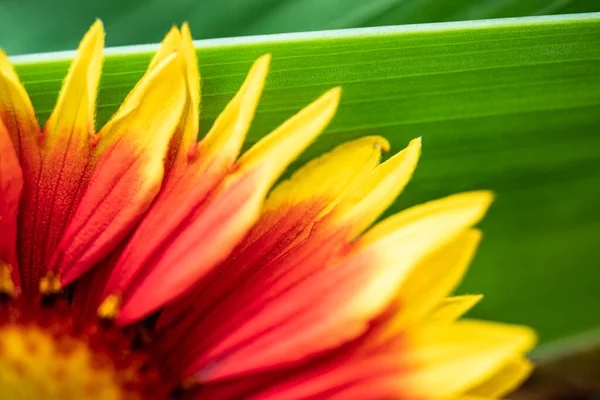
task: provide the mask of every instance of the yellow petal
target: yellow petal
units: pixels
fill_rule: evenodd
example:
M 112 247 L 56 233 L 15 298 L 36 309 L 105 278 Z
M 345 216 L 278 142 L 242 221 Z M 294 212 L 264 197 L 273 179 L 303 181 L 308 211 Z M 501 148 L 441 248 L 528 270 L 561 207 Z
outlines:
M 427 316 L 425 318 L 424 322 L 428 324 L 437 323 L 448 323 L 453 322 L 462 316 L 477 304 L 483 297 L 482 295 L 463 295 L 459 296 L 453 296 L 445 299 Z
M 50 146 L 61 137 L 66 138 L 75 136 L 82 146 L 87 146 L 90 136 L 95 133 L 94 121 L 95 113 L 97 88 L 100 78 L 102 63 L 102 51 L 104 44 L 104 31 L 100 21 L 96 21 L 83 38 L 76 55 L 72 63 L 62 89 L 59 95 L 56 107 L 46 123 L 45 132 L 47 141 L 45 145 Z
M 151 61 L 148 67 L 148 70 L 151 70 L 158 66 L 162 61 L 180 49 L 182 44 L 182 36 L 179 30 L 176 26 L 173 26 L 170 31 L 166 35 Z
M 263 90 L 270 62 L 270 55 L 266 54 L 255 61 L 240 89 L 219 116 L 205 137 L 200 143 L 199 156 L 211 162 L 216 158 L 226 165 L 232 165 L 236 160 L 250 126 Z
M 403 282 L 421 261 L 451 241 L 482 218 L 491 201 L 492 197 L 489 192 L 468 192 L 416 206 L 395 215 L 378 224 L 354 243 L 349 258 L 368 259 L 373 270 L 377 272 L 376 277 L 356 297 L 356 304 L 360 311 L 369 314 L 390 304 Z
M 181 101 L 182 97 L 185 98 L 185 90 L 181 73 L 181 59 L 177 53 L 173 53 L 162 61 L 142 78 L 127 97 L 121 107 L 113 117 L 103 128 L 99 134 L 101 140 L 97 148 L 98 153 L 101 153 L 126 134 L 128 141 L 133 144 L 135 148 L 151 153 L 157 152 L 163 156 L 166 149 L 166 145 L 173 134 L 173 119 L 179 120 L 182 108 L 173 104 Z M 155 167 L 162 169 L 162 157 Z M 131 154 L 132 158 L 136 158 L 136 154 Z
M 337 109 L 341 93 L 341 88 L 333 88 L 291 118 L 270 134 L 262 139 L 244 154 L 238 161 L 239 168 L 236 174 L 245 174 L 249 171 L 260 168 L 261 172 L 261 190 L 266 192 L 287 167 L 325 128 L 333 117 Z
M 477 249 L 481 236 L 481 232 L 473 228 L 464 232 L 449 243 L 422 261 L 414 269 L 403 283 L 397 295 L 400 311 L 390 323 L 388 329 L 389 334 L 400 331 L 408 325 L 419 322 L 456 287 L 463 277 Z
M 184 158 L 188 157 L 188 152 L 195 147 L 199 128 L 200 78 L 196 55 L 188 25 L 184 24 L 181 32 L 175 27 L 167 34 L 151 63 L 148 69 L 153 69 L 166 57 L 178 51 L 182 60 L 182 72 L 185 79 L 187 89 L 186 94 L 186 105 L 179 124 L 173 136 L 170 146 L 165 168 L 168 171 L 177 157 Z
M 40 133 L 40 128 L 35 117 L 34 111 L 29 97 L 7 57 L 5 53 L 0 48 L 0 118 L 4 123 L 14 145 L 16 154 L 19 158 L 24 169 L 28 169 L 24 162 L 35 162 L 36 166 L 39 162 L 39 151 L 37 146 Z M 25 161 L 24 157 L 29 158 L 29 160 Z
M 353 237 L 359 234 L 377 219 L 394 201 L 410 180 L 415 169 L 421 152 L 421 139 L 419 138 L 411 141 L 406 149 L 398 153 L 385 162 L 378 166 L 364 182 L 353 190 L 350 194 L 336 209 L 337 215 L 336 220 L 343 224 L 351 224 L 353 228 L 351 235 Z
M 379 247 L 383 248 L 387 245 L 405 238 L 409 238 L 417 233 L 427 236 L 432 232 L 436 232 L 442 242 L 447 242 L 461 232 L 456 230 L 457 227 L 464 229 L 479 222 L 487 210 L 493 199 L 492 193 L 487 191 L 474 191 L 453 195 L 413 207 L 388 218 L 374 227 L 359 239 L 361 246 L 369 246 L 377 242 Z M 389 248 L 388 252 L 395 253 L 394 249 Z
M 377 136 L 369 136 L 341 144 L 330 152 L 318 158 L 312 160 L 294 173 L 291 178 L 279 184 L 270 194 L 264 206 L 265 213 L 286 206 L 291 206 L 308 201 L 327 201 L 329 206 L 322 211 L 323 214 L 329 212 L 339 199 L 343 198 L 368 176 L 379 163 L 381 156 L 381 151 L 389 150 L 389 144 L 384 138 Z
M 482 397 L 500 398 L 509 393 L 522 384 L 524 380 L 528 377 L 533 369 L 533 364 L 525 358 L 519 357 L 509 361 L 495 374 L 490 378 L 468 392 L 468 395 Z
M 182 39 L 180 52 L 184 61 L 184 74 L 188 91 L 187 119 L 182 136 L 182 144 L 188 148 L 192 144 L 196 142 L 199 130 L 199 119 L 200 115 L 199 110 L 201 87 L 200 89 L 200 75 L 198 66 L 198 62 L 188 23 L 184 23 L 181 30 L 181 35 Z
M 412 387 L 416 397 L 441 399 L 452 398 L 465 393 L 483 383 L 502 370 L 506 363 L 532 348 L 536 340 L 535 333 L 526 327 L 479 321 L 464 320 L 450 325 L 436 325 L 413 333 L 411 343 L 405 352 L 406 361 L 410 366 L 402 379 Z

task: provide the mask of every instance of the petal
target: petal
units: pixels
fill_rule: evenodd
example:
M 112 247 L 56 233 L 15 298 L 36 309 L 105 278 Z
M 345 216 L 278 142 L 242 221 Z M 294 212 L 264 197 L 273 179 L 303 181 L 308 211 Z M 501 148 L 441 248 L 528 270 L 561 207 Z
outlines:
M 327 205 L 320 212 L 319 218 L 331 210 L 337 202 L 347 196 L 349 191 L 353 191 L 355 187 L 364 181 L 378 164 L 381 156 L 381 151 L 389 151 L 389 144 L 384 138 L 377 136 L 368 136 L 339 145 L 330 152 L 311 161 L 294 173 L 291 178 L 279 184 L 270 194 L 265 204 L 263 213 L 267 214 L 275 210 L 284 215 L 286 210 L 297 204 L 325 200 Z
M 261 216 L 245 238 L 232 252 L 233 259 L 218 267 L 209 279 L 202 280 L 194 289 L 193 294 L 184 297 L 163 311 L 157 326 L 169 326 L 176 317 L 185 311 L 185 319 L 190 322 L 195 321 L 195 329 L 202 329 L 205 325 L 200 323 L 196 316 L 215 308 L 216 304 L 223 301 L 228 295 L 241 297 L 245 287 L 269 287 L 268 280 L 274 278 L 281 269 L 276 261 L 279 257 L 295 245 L 301 243 L 309 234 L 316 221 L 332 208 L 344 193 L 366 178 L 379 162 L 381 150 L 387 148 L 388 144 L 382 137 L 366 137 L 337 146 L 333 151 L 311 161 L 294 173 L 291 178 L 279 184 L 270 194 L 265 203 Z M 181 325 L 177 328 L 187 334 L 187 328 Z M 170 327 L 170 336 L 174 337 L 173 327 Z M 209 319 L 206 323 L 211 327 L 213 322 Z
M 164 58 L 177 51 L 180 53 L 183 60 L 182 67 L 183 74 L 185 78 L 187 90 L 186 93 L 186 103 L 183 114 L 180 120 L 179 124 L 172 137 L 165 162 L 166 177 L 175 162 L 185 163 L 190 151 L 195 151 L 196 142 L 199 126 L 200 79 L 195 49 L 191 37 L 188 24 L 183 25 L 181 32 L 175 27 L 167 34 L 160 47 L 150 64 L 149 70 L 155 68 Z
M 197 285 L 193 292 L 162 312 L 157 329 L 169 328 L 161 349 L 173 365 L 181 365 L 214 344 L 220 337 L 222 332 L 232 328 L 255 309 L 321 269 L 347 245 L 352 231 L 358 232 L 370 223 L 369 216 L 374 219 L 401 190 L 414 170 L 420 151 L 420 140 L 412 141 L 408 148 L 377 167 L 381 150 L 388 150 L 389 144 L 382 138 L 374 136 L 361 138 L 339 146 L 331 152 L 310 162 L 296 172 L 291 178 L 276 187 L 267 200 L 261 217 L 241 244 L 233 251 L 231 260 L 215 269 L 212 274 Z M 195 351 L 178 352 L 172 347 L 188 339 L 190 345 Z M 372 204 L 374 198 L 379 200 L 368 208 L 357 206 L 363 200 Z M 366 191 L 367 186 L 375 195 Z M 201 332 L 202 340 L 196 339 Z M 356 195 L 357 190 L 362 197 Z
M 21 211 L 32 210 L 35 206 L 35 196 L 37 180 L 41 166 L 41 157 L 38 141 L 41 135 L 39 126 L 36 120 L 31 102 L 17 75 L 4 52 L 0 49 L 0 131 L 0 158 L 2 178 L 2 194 L 5 198 L 0 200 L 3 217 L 0 219 L 0 242 L 3 249 L 0 258 L 7 257 L 4 266 L 0 272 L 2 281 L 3 290 L 12 291 L 22 286 L 21 277 L 27 279 L 30 275 L 28 271 L 21 272 L 22 265 L 17 265 L 17 254 L 15 254 L 15 240 L 19 240 L 17 226 L 11 228 L 13 219 L 17 217 L 17 211 L 12 211 L 14 207 L 19 207 L 18 200 L 24 192 L 21 202 Z M 17 224 L 26 227 L 28 222 L 27 215 L 21 214 Z M 20 240 L 26 242 L 32 238 L 22 234 Z M 12 144 L 7 141 L 7 134 Z M 35 282 L 32 287 L 37 290 Z M 2 218 L 6 218 L 5 222 L 1 222 Z M 12 239 L 13 235 L 17 235 L 16 239 Z M 18 189 L 18 198 L 16 193 Z
M 21 166 L 27 171 L 38 171 L 40 162 L 40 152 L 38 148 L 38 140 L 41 134 L 30 99 L 8 59 L 5 53 L 0 48 L 0 118 L 4 123 L 14 145 L 15 151 L 21 163 Z
M 530 374 L 533 369 L 533 364 L 528 360 L 522 357 L 518 357 L 507 362 L 498 372 L 478 386 L 469 390 L 468 395 L 473 396 L 483 397 L 500 398 L 509 393 L 521 384 Z
M 34 135 L 31 131 L 19 138 L 22 145 L 20 150 L 24 175 L 24 186 L 19 228 L 19 256 L 22 281 L 25 294 L 37 295 L 39 278 L 46 268 L 49 260 L 60 239 L 71 214 L 79 202 L 92 170 L 94 161 L 91 157 L 94 129 L 93 124 L 95 109 L 96 88 L 100 75 L 102 51 L 104 34 L 100 23 L 96 22 L 84 37 L 67 75 L 55 109 L 49 119 L 39 140 L 39 152 L 33 149 L 33 145 L 27 137 Z M 35 132 L 37 127 L 24 117 L 17 122 Z M 27 104 L 27 110 L 30 106 L 23 95 L 16 91 L 20 98 L 15 103 Z
M 237 161 L 235 170 L 220 184 L 202 204 L 198 204 L 179 228 L 176 237 L 171 237 L 144 267 L 144 271 L 122 295 L 123 299 L 122 307 L 116 319 L 118 324 L 127 324 L 147 315 L 153 311 L 185 293 L 201 278 L 226 257 L 234 247 L 245 235 L 258 217 L 265 197 L 271 186 L 282 172 L 327 125 L 334 114 L 339 100 L 340 89 L 334 89 L 325 94 L 256 144 Z
M 408 363 L 413 366 L 401 379 L 415 388 L 415 394 L 427 398 L 453 398 L 479 386 L 501 371 L 511 360 L 532 348 L 536 340 L 535 335 L 531 329 L 525 327 L 467 320 L 448 325 L 431 327 L 415 333 L 410 348 L 405 356 Z
M 99 133 L 101 140 L 95 150 L 98 161 L 79 205 L 69 223 L 51 262 L 51 274 L 60 277 L 61 286 L 67 285 L 84 273 L 110 253 L 137 223 L 160 189 L 164 170 L 164 160 L 170 139 L 179 121 L 185 100 L 185 90 L 179 55 L 173 54 L 147 73 L 115 116 Z
M 407 147 L 376 168 L 364 182 L 353 190 L 338 206 L 331 222 L 337 225 L 347 225 L 352 226 L 351 237 L 355 237 L 375 221 L 393 202 L 409 182 L 415 169 L 421 153 L 421 139 L 419 138 L 411 141 Z
M 379 224 L 354 244 L 336 266 L 322 267 L 320 271 L 269 301 L 245 311 L 244 315 L 230 323 L 229 330 L 220 329 L 219 340 L 190 364 L 186 372 L 195 374 L 196 378 L 206 382 L 294 363 L 341 344 L 364 333 L 370 322 L 381 314 L 389 305 L 401 284 L 420 261 L 454 239 L 462 232 L 480 220 L 492 200 L 488 192 L 474 192 L 449 197 L 409 209 Z M 313 301 L 314 295 L 319 297 L 318 304 Z
M 278 399 L 331 399 L 335 398 L 344 399 L 415 399 L 410 386 L 399 384 L 399 379 L 409 367 L 403 362 L 402 354 L 406 345 L 403 338 L 399 337 L 374 351 L 365 351 L 362 340 L 357 341 L 298 367 L 291 368 L 283 373 L 283 377 L 273 381 L 270 385 L 247 397 L 255 400 Z
M 428 324 L 437 323 L 450 323 L 455 321 L 462 316 L 477 304 L 483 297 L 482 295 L 462 295 L 460 296 L 453 296 L 445 299 L 425 318 L 424 322 Z
M 181 238 L 182 227 L 192 222 L 201 211 L 203 203 L 212 193 L 230 170 L 248 130 L 262 91 L 268 68 L 269 57 L 263 57 L 256 62 L 239 92 L 228 105 L 193 155 L 187 154 L 182 158 L 177 158 L 168 174 L 160 193 L 128 242 L 115 264 L 104 291 L 106 297 L 113 293 L 124 297 L 129 286 L 134 284 L 138 275 L 146 275 L 153 267 L 158 256 Z M 247 180 L 235 190 L 229 190 L 228 196 L 234 201 L 236 191 L 251 190 L 251 180 Z M 186 120 L 185 131 L 191 122 Z M 157 225 L 161 225 L 161 230 L 157 232 Z M 244 198 L 238 197 L 238 202 Z
M 23 184 L 22 172 L 10 136 L 2 121 L 0 119 L 0 292 L 14 296 L 16 294 L 15 290 L 20 287 L 20 282 L 19 271 L 17 267 L 16 247 L 17 239 L 17 218 L 22 190 Z
M 481 232 L 471 228 L 460 235 L 441 249 L 431 255 L 417 265 L 402 284 L 396 296 L 398 307 L 401 311 L 387 324 L 388 335 L 392 335 L 421 320 L 437 306 L 458 284 L 463 278 L 480 242 Z
M 82 40 L 79 47 L 77 55 L 73 61 L 58 98 L 57 103 L 45 126 L 44 133 L 44 147 L 48 149 L 60 146 L 72 151 L 84 150 L 83 155 L 87 155 L 89 137 L 95 133 L 94 121 L 96 106 L 96 97 L 102 64 L 102 51 L 104 44 L 104 32 L 101 22 L 97 20 L 91 27 Z

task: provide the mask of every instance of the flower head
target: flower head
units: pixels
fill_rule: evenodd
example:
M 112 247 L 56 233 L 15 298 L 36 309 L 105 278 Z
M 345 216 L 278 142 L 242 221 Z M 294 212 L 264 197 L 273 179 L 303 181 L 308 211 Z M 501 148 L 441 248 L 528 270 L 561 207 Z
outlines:
M 0 381 L 0 398 L 194 398 L 226 398 L 283 399 L 328 398 L 476 399 L 500 397 L 524 379 L 532 368 L 524 356 L 536 339 L 528 328 L 459 318 L 481 298 L 472 295 L 447 297 L 462 278 L 482 236 L 475 227 L 493 199 L 488 191 L 463 193 L 411 208 L 375 223 L 408 182 L 420 156 L 421 139 L 412 140 L 406 148 L 380 164 L 381 153 L 390 151 L 386 139 L 371 135 L 341 145 L 304 166 L 271 190 L 289 164 L 324 130 L 337 109 L 341 89 L 330 90 L 239 156 L 264 86 L 270 60 L 268 55 L 256 60 L 243 84 L 205 137 L 198 142 L 200 80 L 195 52 L 187 25 L 169 32 L 145 74 L 110 121 L 96 132 L 94 120 L 97 88 L 100 79 L 104 31 L 97 21 L 83 39 L 63 85 L 55 108 L 43 129 L 38 125 L 31 102 L 4 53 L 0 53 Z

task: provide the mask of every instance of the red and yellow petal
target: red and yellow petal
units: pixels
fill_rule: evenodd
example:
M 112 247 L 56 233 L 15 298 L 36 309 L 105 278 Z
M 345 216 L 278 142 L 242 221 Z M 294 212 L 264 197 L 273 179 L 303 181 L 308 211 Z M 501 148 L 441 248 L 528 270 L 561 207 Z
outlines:
M 279 185 L 268 198 L 261 217 L 245 239 L 232 253 L 231 260 L 215 269 L 213 275 L 199 284 L 192 293 L 165 310 L 158 322 L 158 329 L 169 328 L 161 350 L 168 354 L 169 362 L 184 364 L 208 351 L 224 333 L 234 329 L 240 321 L 252 315 L 255 309 L 269 303 L 280 294 L 321 270 L 347 246 L 352 234 L 367 225 L 366 221 L 384 210 L 386 206 L 371 204 L 372 209 L 362 208 L 368 213 L 356 212 L 348 219 L 351 210 L 361 210 L 355 206 L 363 201 L 372 203 L 377 196 L 383 204 L 387 195 L 391 202 L 405 184 L 414 169 L 420 150 L 420 140 L 412 141 L 408 148 L 377 167 L 381 150 L 387 150 L 388 143 L 380 137 L 365 137 L 340 146 L 333 151 L 301 168 L 288 180 Z M 373 197 L 358 197 L 355 192 L 366 185 L 373 187 L 376 193 Z M 184 348 L 193 349 L 180 354 L 172 350 L 170 344 L 185 342 Z M 206 332 L 200 340 L 195 339 L 200 332 Z M 335 214 L 341 203 L 343 212 Z M 226 320 L 221 315 L 229 315 Z
M 30 100 L 18 77 L 3 51 L 0 50 L 0 120 L 3 127 L 2 148 L 2 161 L 5 175 L 4 180 L 11 179 L 21 176 L 22 188 L 18 191 L 23 193 L 20 209 L 24 211 L 36 209 L 36 200 L 37 181 L 41 167 L 41 153 L 38 145 L 41 135 L 41 131 L 37 123 Z M 14 283 L 18 286 L 23 286 L 20 281 L 24 279 L 25 290 L 36 286 L 34 276 L 27 271 L 27 266 L 17 265 L 15 261 L 10 268 Z M 22 234 L 24 228 L 31 224 L 31 211 L 28 215 L 22 213 L 18 221 L 17 240 L 24 240 L 27 244 L 32 238 Z M 9 226 L 3 226 L 2 229 L 8 237 L 4 246 L 13 250 L 7 250 L 7 257 L 15 258 L 13 253 L 14 247 L 10 238 L 12 230 Z M 5 212 L 12 213 L 10 204 L 14 204 L 14 191 L 15 187 L 11 184 L 12 195 L 7 195 Z M 13 150 L 9 150 L 6 141 L 6 134 L 12 142 Z M 16 214 L 11 218 L 7 213 L 5 224 L 10 226 L 12 218 L 16 218 Z M 20 166 L 18 176 L 14 166 L 15 162 L 11 154 L 17 157 L 16 164 Z M 17 181 L 13 180 L 13 184 Z
M 162 190 L 141 222 L 115 263 L 105 289 L 105 297 L 111 294 L 118 294 L 126 302 L 129 288 L 137 284 L 136 279 L 143 277 L 151 271 L 163 254 L 175 245 L 182 245 L 185 240 L 181 237 L 187 229 L 189 237 L 187 245 L 192 247 L 189 260 L 197 259 L 202 261 L 206 256 L 206 251 L 201 248 L 203 237 L 208 236 L 194 229 L 202 229 L 198 222 L 212 229 L 219 226 L 220 217 L 215 213 L 204 216 L 205 222 L 196 221 L 204 211 L 205 202 L 219 192 L 224 196 L 220 201 L 224 207 L 220 207 L 225 214 L 235 213 L 252 191 L 252 178 L 230 183 L 226 186 L 218 188 L 229 172 L 245 137 L 261 94 L 268 67 L 268 58 L 262 58 L 255 64 L 240 91 L 217 120 L 205 139 L 186 150 L 183 158 L 177 158 L 165 180 Z M 182 265 L 181 270 L 187 269 L 190 274 L 203 274 L 200 264 L 197 270 Z M 209 218 L 215 218 L 213 226 L 206 225 Z M 187 131 L 190 123 L 188 120 L 183 129 Z M 157 224 L 161 226 L 160 232 L 155 231 Z M 233 234 L 230 239 L 236 240 Z M 189 112 L 197 113 L 197 109 Z
M 181 61 L 178 54 L 173 54 L 162 61 L 143 78 L 114 117 L 99 133 L 100 141 L 95 150 L 94 156 L 98 160 L 79 204 L 69 221 L 59 245 L 52 258 L 48 279 L 59 276 L 61 287 L 71 283 L 113 251 L 139 221 L 160 190 L 164 171 L 164 161 L 170 140 L 180 119 L 185 102 L 185 92 L 184 79 L 181 73 Z
M 274 277 L 276 260 L 294 246 L 303 242 L 309 235 L 316 221 L 332 209 L 343 193 L 353 188 L 358 182 L 362 182 L 379 162 L 381 151 L 387 149 L 388 143 L 381 137 L 366 137 L 340 146 L 331 152 L 310 162 L 293 174 L 291 178 L 278 185 L 269 195 L 265 203 L 261 216 L 244 239 L 232 252 L 233 258 L 216 268 L 210 277 L 199 282 L 192 293 L 164 310 L 158 322 L 158 327 L 169 326 L 173 319 L 185 312 L 187 322 L 196 321 L 196 329 L 202 329 L 195 316 L 205 312 L 229 296 L 240 296 L 244 289 L 257 283 L 262 287 L 263 280 Z M 176 328 L 185 332 L 187 328 L 181 324 Z
M 19 228 L 19 255 L 24 294 L 37 294 L 39 277 L 43 272 L 64 230 L 66 222 L 77 205 L 94 164 L 90 157 L 93 140 L 96 90 L 100 74 L 104 33 L 98 21 L 84 37 L 70 69 L 58 99 L 57 105 L 40 135 L 34 119 L 31 105 L 14 74 L 6 67 L 2 68 L 8 94 L 16 94 L 11 103 L 3 106 L 3 114 L 7 116 L 9 130 L 17 146 L 23 170 L 24 186 Z
M 177 241 L 167 242 L 145 268 L 144 274 L 139 274 L 136 282 L 124 291 L 122 307 L 116 319 L 121 324 L 129 323 L 142 317 L 180 296 L 223 260 L 245 235 L 258 217 L 265 197 L 272 184 L 283 171 L 316 136 L 324 129 L 335 112 L 339 98 L 339 90 L 334 90 L 325 94 L 259 142 L 238 160 L 234 170 L 215 188 L 206 201 L 197 206 L 177 231 Z
M 10 137 L 3 123 L 0 119 L 0 292 L 12 296 L 16 295 L 16 291 L 20 286 L 20 279 L 16 254 L 17 234 L 17 219 L 23 184 L 22 172 Z
M 235 315 L 228 314 L 227 324 L 214 327 L 211 332 L 213 342 L 203 343 L 205 347 L 200 353 L 188 347 L 189 358 L 183 363 L 187 366 L 184 374 L 193 374 L 200 381 L 207 382 L 292 364 L 342 344 L 363 334 L 371 321 L 383 313 L 408 275 L 422 259 L 451 241 L 466 229 L 478 222 L 489 205 L 491 198 L 488 192 L 475 192 L 450 197 L 407 210 L 379 224 L 350 247 L 338 261 L 326 263 L 314 274 L 283 292 Z M 316 253 L 307 261 L 321 262 Z M 311 300 L 315 295 L 319 298 L 318 304 Z M 240 308 L 244 303 L 237 303 Z

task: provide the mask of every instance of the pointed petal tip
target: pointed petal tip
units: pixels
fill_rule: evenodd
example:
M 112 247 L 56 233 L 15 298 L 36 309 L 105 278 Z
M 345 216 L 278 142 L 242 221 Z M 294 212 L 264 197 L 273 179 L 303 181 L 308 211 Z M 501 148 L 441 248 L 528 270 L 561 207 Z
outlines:
M 16 75 L 8 57 L 4 49 L 0 48 L 0 75 L 9 76 Z
M 408 147 L 417 147 L 420 149 L 422 146 L 422 136 L 419 136 L 419 137 L 412 139 L 409 143 Z
M 103 24 L 100 19 L 96 19 L 87 32 L 81 42 L 80 49 L 85 46 L 89 46 L 94 47 L 99 43 L 101 44 L 101 49 L 104 45 L 105 31 L 104 32 Z
M 189 23 L 190 22 L 186 21 L 181 25 L 181 32 L 183 37 L 187 39 L 188 38 L 192 39 L 191 38 L 191 33 Z
M 175 25 L 173 25 L 169 31 L 165 36 L 165 37 L 162 42 L 164 43 L 164 42 L 168 40 L 168 38 L 175 38 L 179 39 L 181 37 L 181 33 L 177 26 Z
M 336 107 L 339 102 L 341 98 L 342 92 L 342 86 L 338 86 L 331 89 L 325 93 L 322 97 L 325 100 L 330 101 L 336 103 Z
M 481 207 L 482 211 L 485 212 L 488 210 L 495 198 L 495 194 L 491 191 L 487 190 L 479 190 L 477 191 L 467 192 L 463 195 L 471 198 L 473 202 Z
M 269 70 L 271 58 L 271 54 L 264 54 L 255 60 L 248 74 L 249 80 L 261 79 L 262 81 L 266 80 Z

